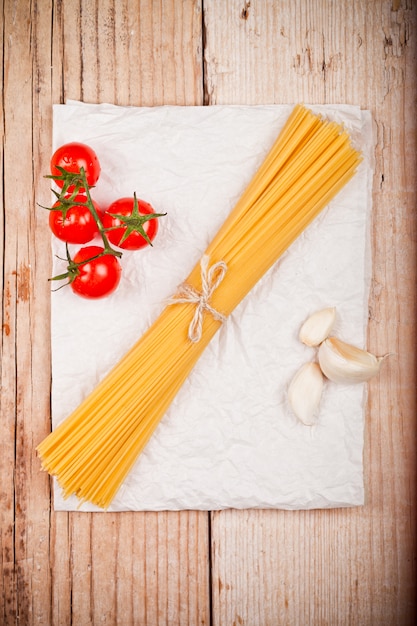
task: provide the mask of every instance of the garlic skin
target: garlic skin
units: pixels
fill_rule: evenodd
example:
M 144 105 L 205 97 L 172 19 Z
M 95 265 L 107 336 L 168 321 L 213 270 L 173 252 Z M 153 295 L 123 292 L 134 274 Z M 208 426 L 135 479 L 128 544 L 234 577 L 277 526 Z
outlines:
M 310 347 L 318 347 L 329 335 L 334 326 L 336 318 L 336 307 L 328 307 L 313 313 L 303 324 L 299 333 L 299 338 L 301 342 Z
M 377 357 L 366 351 L 344 342 L 334 337 L 330 337 L 323 341 L 319 349 L 318 354 L 319 364 L 324 375 L 330 380 L 336 383 L 347 384 L 364 383 L 379 373 L 380 367 L 384 357 Z
M 324 381 L 323 375 L 318 363 L 311 362 L 303 365 L 293 378 L 288 388 L 288 400 L 292 410 L 297 417 L 303 424 L 311 426 L 316 422 L 315 417 L 321 398 L 323 389 Z

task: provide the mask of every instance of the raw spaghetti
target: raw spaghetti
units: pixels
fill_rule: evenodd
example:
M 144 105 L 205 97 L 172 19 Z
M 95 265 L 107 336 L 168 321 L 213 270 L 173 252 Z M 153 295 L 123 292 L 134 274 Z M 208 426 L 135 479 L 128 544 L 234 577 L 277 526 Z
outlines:
M 81 501 L 89 501 L 102 508 L 107 508 L 180 388 L 205 348 L 227 317 L 264 274 L 354 174 L 361 159 L 360 153 L 352 146 L 348 133 L 338 124 L 322 119 L 303 106 L 297 104 L 260 168 L 198 263 L 151 327 L 71 415 L 37 446 L 43 468 L 56 477 L 66 498 L 74 493 Z

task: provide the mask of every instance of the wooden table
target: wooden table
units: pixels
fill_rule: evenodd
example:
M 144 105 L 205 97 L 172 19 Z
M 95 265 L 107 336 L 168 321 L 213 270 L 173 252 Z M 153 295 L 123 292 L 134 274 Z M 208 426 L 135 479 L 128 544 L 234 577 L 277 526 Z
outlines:
M 296 625 L 405 626 L 416 622 L 416 401 L 415 397 L 416 239 L 416 4 L 410 0 L 109 0 L 2 0 L 3 36 L 2 160 L 2 238 L 3 280 L 1 364 L 1 568 L 0 621 L 1 625 L 70 624 L 261 626 Z M 52 511 L 49 477 L 40 471 L 34 447 L 50 430 L 50 268 L 49 233 L 44 214 L 35 203 L 49 204 L 51 194 L 45 178 L 51 152 L 51 105 L 70 99 L 140 106 L 281 103 L 354 103 L 372 111 L 376 134 L 372 232 L 373 273 L 369 307 L 368 348 L 376 353 L 393 352 L 380 377 L 369 384 L 364 447 L 366 505 L 358 508 L 320 511 L 249 511 L 132 513 L 69 513 Z

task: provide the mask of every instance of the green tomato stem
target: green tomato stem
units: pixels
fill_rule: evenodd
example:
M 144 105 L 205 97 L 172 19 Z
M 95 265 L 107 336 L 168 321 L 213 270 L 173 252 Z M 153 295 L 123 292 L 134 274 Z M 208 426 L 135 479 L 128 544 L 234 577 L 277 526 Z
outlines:
M 67 266 L 67 271 L 48 280 L 53 281 L 68 279 L 67 285 L 73 282 L 79 274 L 79 267 L 105 255 L 112 255 L 121 259 L 123 252 L 112 247 L 105 232 L 119 228 L 120 226 L 105 228 L 95 207 L 90 192 L 91 188 L 87 181 L 85 170 L 81 167 L 79 173 L 72 173 L 57 165 L 60 175 L 49 175 L 45 177 L 63 182 L 60 192 L 52 190 L 62 208 L 57 207 L 47 208 L 51 210 L 61 210 L 65 219 L 68 209 L 73 206 L 87 206 L 91 213 L 96 224 L 103 243 L 103 251 L 96 255 L 75 264 L 69 253 L 68 244 L 66 244 Z M 165 214 L 154 213 L 147 215 L 139 214 L 138 203 L 135 192 L 134 194 L 134 207 L 131 217 L 119 215 L 113 216 L 121 219 L 125 223 L 126 229 L 122 241 L 126 239 L 130 232 L 138 231 L 152 247 L 152 243 L 142 225 L 147 221 L 167 215 Z M 74 201 L 78 194 L 85 192 L 87 203 Z
M 104 245 L 104 253 L 112 255 L 118 257 L 122 257 L 122 252 L 114 249 L 111 245 L 106 235 L 104 227 L 100 218 L 94 206 L 91 196 L 90 192 L 90 188 L 87 182 L 85 173 L 84 168 L 80 168 L 80 175 L 83 181 L 83 187 L 85 188 L 87 199 L 87 204 L 89 209 L 92 214 L 97 226 Z

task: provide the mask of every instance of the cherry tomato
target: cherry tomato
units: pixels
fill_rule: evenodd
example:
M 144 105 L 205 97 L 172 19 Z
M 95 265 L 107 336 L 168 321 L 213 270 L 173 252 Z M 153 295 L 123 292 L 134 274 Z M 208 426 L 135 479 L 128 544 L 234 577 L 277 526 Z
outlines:
M 82 166 L 86 176 L 87 182 L 90 187 L 95 185 L 101 173 L 101 167 L 97 156 L 92 148 L 85 144 L 77 142 L 73 142 L 61 146 L 56 150 L 51 159 L 50 166 L 52 176 L 60 176 L 61 172 L 56 168 L 58 166 L 72 173 L 79 173 Z M 63 180 L 55 180 L 56 184 L 62 188 L 63 184 Z M 69 191 L 74 190 L 70 186 Z M 80 188 L 80 191 L 85 191 L 84 189 Z
M 67 210 L 61 202 L 55 202 L 49 215 L 49 223 L 52 233 L 59 239 L 68 243 L 75 244 L 82 244 L 90 242 L 99 232 L 98 227 L 86 202 L 87 200 L 86 196 L 79 194 L 72 199 L 72 202 L 83 204 L 72 206 L 70 204 Z M 101 209 L 95 201 L 92 201 L 99 216 L 101 215 Z
M 158 231 L 158 218 L 165 214 L 156 214 L 151 205 L 143 200 L 138 199 L 134 196 L 121 198 L 112 203 L 104 213 L 102 220 L 103 225 L 106 230 L 106 234 L 110 242 L 114 245 L 127 250 L 136 250 L 151 245 Z
M 70 283 L 73 290 L 76 294 L 89 299 L 101 298 L 113 293 L 119 284 L 121 276 L 121 266 L 118 259 L 114 255 L 106 254 L 97 258 L 91 258 L 102 253 L 105 248 L 98 246 L 87 246 L 79 250 L 74 256 L 73 261 L 75 264 L 85 262 L 78 267 L 78 274 Z

